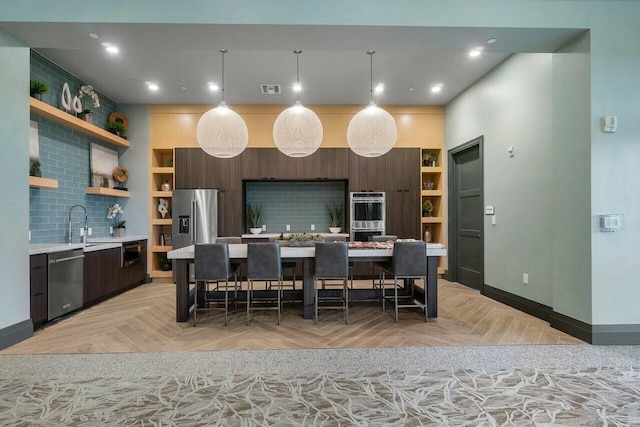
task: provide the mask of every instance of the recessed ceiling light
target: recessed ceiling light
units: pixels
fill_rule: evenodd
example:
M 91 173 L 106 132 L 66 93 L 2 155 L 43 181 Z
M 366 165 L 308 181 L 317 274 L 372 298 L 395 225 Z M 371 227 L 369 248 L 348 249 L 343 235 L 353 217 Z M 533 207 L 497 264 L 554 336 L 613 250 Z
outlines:
M 91 33 L 88 33 L 89 37 L 93 38 L 94 39 L 98 39 L 99 37 L 99 35 L 93 32 L 89 32 Z
M 495 38 L 491 38 L 487 40 L 486 43 L 488 44 L 492 44 L 496 42 L 498 40 Z
M 477 57 L 481 54 L 481 50 L 476 49 L 469 51 L 469 56 L 473 58 L 473 57 Z
M 302 89 L 302 87 L 300 83 L 299 82 L 295 82 L 293 86 L 293 90 L 296 92 L 300 92 Z
M 160 87 L 156 84 L 152 82 L 145 82 L 149 90 L 153 91 L 157 91 L 159 88 Z
M 437 93 L 441 92 L 443 88 L 443 84 L 441 83 L 440 83 L 433 85 L 431 88 L 431 92 L 433 93 Z
M 106 48 L 107 47 L 111 46 L 111 43 L 107 42 L 102 42 L 101 45 Z
M 382 83 L 380 83 L 376 85 L 374 90 L 376 94 L 377 93 L 380 93 L 384 91 L 384 84 Z
M 187 86 L 181 86 L 182 91 L 183 90 L 187 90 Z
M 212 82 L 208 82 L 208 87 L 210 91 L 214 92 L 219 90 L 219 86 Z
M 413 91 L 416 89 L 413 87 L 409 87 L 408 89 L 409 91 Z
M 119 53 L 119 51 L 118 47 L 110 45 L 105 48 L 107 52 L 112 53 L 110 54 L 115 54 Z

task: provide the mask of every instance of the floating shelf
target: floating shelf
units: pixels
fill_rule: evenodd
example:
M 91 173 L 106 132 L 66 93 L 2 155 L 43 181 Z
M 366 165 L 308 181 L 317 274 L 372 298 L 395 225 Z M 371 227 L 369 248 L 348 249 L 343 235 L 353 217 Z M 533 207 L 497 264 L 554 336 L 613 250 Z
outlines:
M 443 191 L 441 190 L 422 190 L 421 193 L 422 196 L 441 196 L 443 195 Z
M 31 97 L 30 98 L 30 108 L 31 112 L 52 121 L 63 125 L 71 129 L 93 137 L 116 146 L 123 147 L 130 147 L 129 141 L 76 117 L 50 105 Z
M 172 246 L 165 246 L 155 245 L 151 247 L 151 251 L 154 252 L 168 252 L 172 250 Z
M 153 270 L 151 273 L 151 277 L 156 278 L 172 278 L 173 276 L 173 271 L 171 271 Z
M 116 197 L 129 198 L 131 194 L 127 191 L 119 190 L 111 188 L 97 187 L 87 187 L 85 190 L 85 194 L 92 195 L 111 197 Z
M 443 171 L 443 167 L 439 166 L 434 166 L 436 167 L 430 166 L 422 166 L 421 168 L 421 172 L 424 173 L 442 173 Z
M 161 174 L 173 174 L 174 172 L 174 168 L 172 167 L 152 167 L 151 170 L 152 173 Z
M 421 220 L 422 223 L 442 223 L 443 221 L 442 217 L 422 217 Z
M 53 189 L 58 188 L 58 181 L 53 179 L 49 179 L 40 177 L 29 176 L 29 186 L 32 188 L 48 188 Z
M 152 219 L 152 225 L 172 225 L 172 219 L 170 218 L 166 219 Z
M 172 196 L 172 191 L 152 191 L 152 197 L 171 198 Z

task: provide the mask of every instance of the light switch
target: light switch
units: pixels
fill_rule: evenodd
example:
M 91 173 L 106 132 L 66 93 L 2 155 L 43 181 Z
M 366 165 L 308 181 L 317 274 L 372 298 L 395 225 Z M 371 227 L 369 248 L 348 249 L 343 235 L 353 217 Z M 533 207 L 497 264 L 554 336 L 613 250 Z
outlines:
M 286 231 L 290 231 L 290 226 L 288 223 L 286 226 Z
M 605 214 L 599 216 L 599 225 L 600 231 L 605 232 L 615 232 L 620 230 L 624 228 L 624 215 L 620 214 Z
M 315 231 L 315 224 L 311 224 L 310 229 L 312 230 L 310 231 Z
M 264 223 L 262 226 L 262 230 L 265 231 L 267 230 L 267 227 Z

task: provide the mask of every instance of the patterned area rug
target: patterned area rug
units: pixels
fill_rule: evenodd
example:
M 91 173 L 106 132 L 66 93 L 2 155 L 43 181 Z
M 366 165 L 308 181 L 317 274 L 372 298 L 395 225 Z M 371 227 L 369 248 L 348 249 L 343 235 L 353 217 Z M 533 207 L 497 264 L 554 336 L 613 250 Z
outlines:
M 127 425 L 187 426 L 218 425 L 247 426 L 252 425 L 289 426 L 310 425 L 327 426 L 350 425 L 454 426 L 605 425 L 617 426 L 640 425 L 640 368 L 570 369 L 518 369 L 487 371 L 468 369 L 413 373 L 396 371 L 375 373 L 269 374 L 176 375 L 107 377 L 102 378 L 42 379 L 37 377 L 0 379 L 0 426 L 60 425 L 122 426 Z

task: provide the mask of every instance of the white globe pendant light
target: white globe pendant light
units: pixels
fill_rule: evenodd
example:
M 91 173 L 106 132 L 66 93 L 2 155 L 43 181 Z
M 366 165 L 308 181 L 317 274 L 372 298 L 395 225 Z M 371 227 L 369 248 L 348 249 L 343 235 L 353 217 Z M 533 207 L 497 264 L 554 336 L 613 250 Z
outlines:
M 364 157 L 377 157 L 383 155 L 392 149 L 396 142 L 397 138 L 397 130 L 394 118 L 386 111 L 378 107 L 373 100 L 373 68 L 372 59 L 375 51 L 366 51 L 370 55 L 371 71 L 370 102 L 368 106 L 356 114 L 349 123 L 347 131 L 347 141 L 351 150 L 357 154 Z
M 248 143 L 248 129 L 243 119 L 235 112 L 228 108 L 224 100 L 224 56 L 227 51 L 226 49 L 221 49 L 222 59 L 221 103 L 216 107 L 204 113 L 198 122 L 196 132 L 197 141 L 203 151 L 214 157 L 223 158 L 229 158 L 234 157 L 243 152 Z
M 290 157 L 304 157 L 312 154 L 318 149 L 321 144 L 323 136 L 323 130 L 321 122 L 317 115 L 311 110 L 305 107 L 300 103 L 299 94 L 301 89 L 299 77 L 299 54 L 303 52 L 296 50 L 297 78 L 296 85 L 293 87 L 297 94 L 297 99 L 294 105 L 281 112 L 274 123 L 273 132 L 273 136 L 276 147 L 283 153 Z

